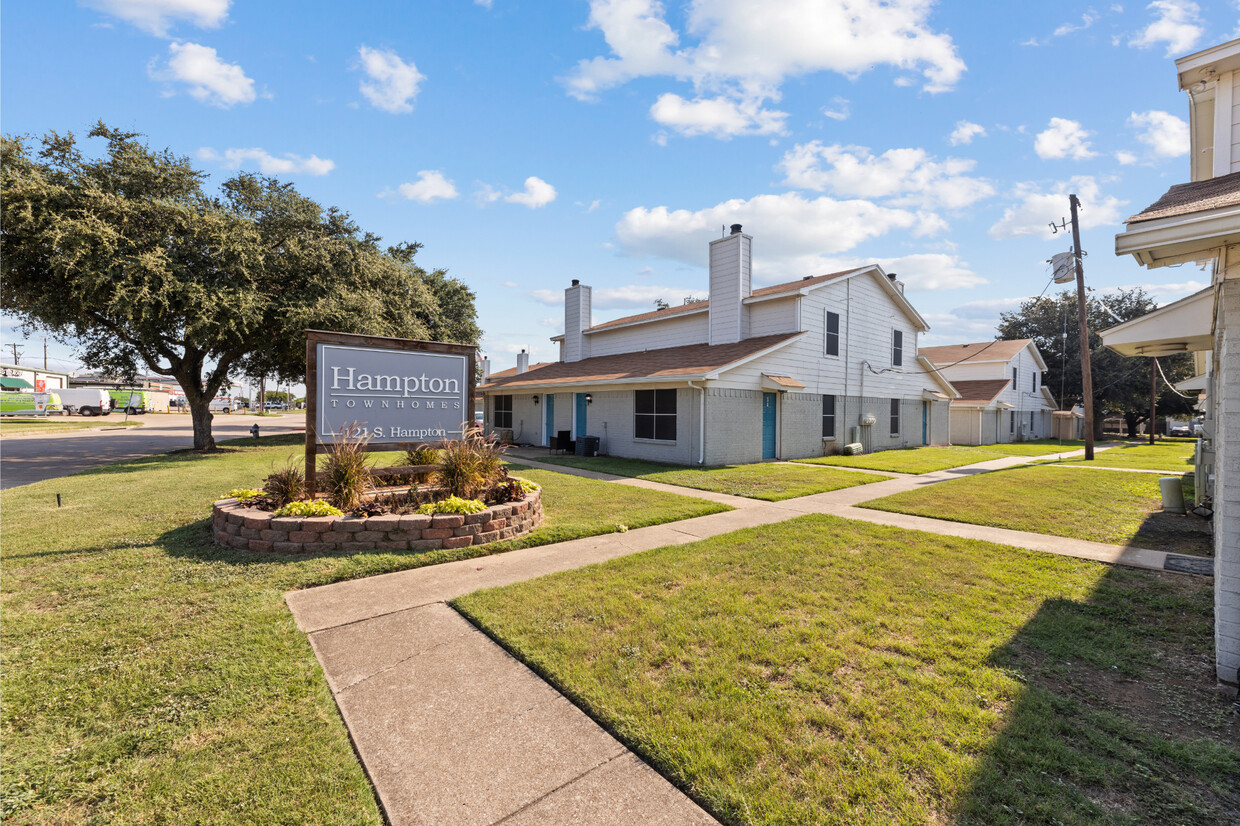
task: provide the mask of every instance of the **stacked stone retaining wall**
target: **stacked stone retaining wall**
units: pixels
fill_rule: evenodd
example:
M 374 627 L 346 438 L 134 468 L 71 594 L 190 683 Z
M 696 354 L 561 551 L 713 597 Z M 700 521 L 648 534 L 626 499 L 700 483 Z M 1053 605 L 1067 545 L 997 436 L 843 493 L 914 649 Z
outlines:
M 534 530 L 542 521 L 541 490 L 528 492 L 524 501 L 490 506 L 484 511 L 472 514 L 399 515 L 391 514 L 369 517 L 275 517 L 273 513 L 243 506 L 235 499 L 223 499 L 214 503 L 212 521 L 215 541 L 220 545 L 253 552 L 295 554 L 312 554 L 339 551 L 349 552 L 379 550 L 418 551 L 461 548 L 519 537 Z

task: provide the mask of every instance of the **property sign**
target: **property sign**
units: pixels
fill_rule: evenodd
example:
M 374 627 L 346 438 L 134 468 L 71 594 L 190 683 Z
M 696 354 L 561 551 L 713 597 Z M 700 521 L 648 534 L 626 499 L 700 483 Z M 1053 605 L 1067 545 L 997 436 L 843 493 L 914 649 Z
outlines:
M 356 422 L 371 442 L 386 444 L 431 441 L 461 437 L 466 419 L 473 419 L 469 404 L 469 380 L 474 360 L 466 355 L 331 344 L 318 342 L 317 365 L 318 373 L 315 428 L 321 442 L 330 442 L 343 426 Z
M 463 437 L 463 428 L 473 421 L 475 346 L 339 333 L 307 330 L 306 359 L 306 477 L 308 490 L 315 490 L 315 455 L 333 442 L 345 426 L 357 424 L 368 438 L 367 450 L 382 450 Z

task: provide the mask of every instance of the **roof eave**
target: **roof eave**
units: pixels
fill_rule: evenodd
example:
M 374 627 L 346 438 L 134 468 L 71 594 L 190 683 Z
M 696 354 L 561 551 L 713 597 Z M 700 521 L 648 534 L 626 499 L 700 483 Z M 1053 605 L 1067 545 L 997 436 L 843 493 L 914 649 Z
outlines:
M 1143 266 L 1153 268 L 1217 257 L 1221 248 L 1231 244 L 1240 243 L 1240 204 L 1178 216 L 1130 222 L 1124 231 L 1115 236 L 1115 251 L 1117 256 L 1131 255 Z

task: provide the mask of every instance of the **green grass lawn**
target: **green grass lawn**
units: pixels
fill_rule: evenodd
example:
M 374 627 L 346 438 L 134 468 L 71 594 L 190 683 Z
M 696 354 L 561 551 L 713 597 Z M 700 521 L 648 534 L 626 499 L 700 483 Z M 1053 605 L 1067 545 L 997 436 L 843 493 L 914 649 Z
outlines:
M 607 457 L 588 458 L 571 456 L 550 456 L 538 461 L 692 488 L 768 501 L 778 501 L 880 481 L 888 477 L 822 468 L 804 468 L 783 463 L 767 463 L 696 468 L 630 459 Z
M 1080 449 L 1085 442 L 1039 440 L 1027 442 L 978 446 L 926 446 L 888 450 L 853 456 L 838 455 L 792 460 L 799 463 L 858 468 L 899 473 L 920 474 L 953 468 L 1009 456 L 1040 456 Z
M 1 492 L 3 577 L 2 724 L 4 775 L 0 812 L 6 823 L 381 823 L 380 814 L 314 655 L 283 602 L 286 590 L 477 555 L 513 544 L 421 554 L 378 552 L 304 558 L 249 554 L 218 548 L 209 538 L 210 502 L 232 488 L 251 486 L 302 449 L 296 436 L 232 442 L 219 454 L 176 453 L 129 462 Z M 520 474 L 542 484 L 547 522 L 521 544 L 536 544 L 613 530 L 620 518 L 631 527 L 727 510 L 714 503 L 531 469 Z
M 1116 471 L 1081 471 L 1043 466 L 1029 466 L 971 476 L 931 485 L 865 502 L 860 507 L 1088 540 L 1194 554 L 1210 554 L 1211 542 L 1208 523 L 1196 516 L 1161 513 L 1161 496 L 1157 476 Z
M 0 421 L 0 437 L 9 435 L 24 434 L 65 432 L 105 427 L 140 427 L 143 422 L 130 420 L 126 423 L 121 416 L 112 421 L 112 417 L 86 419 L 62 417 L 36 418 L 16 418 L 2 417 Z
M 1227 700 L 1213 692 L 1211 584 L 1204 579 L 1118 568 L 976 542 L 816 516 L 685 544 L 459 598 L 453 604 L 726 824 L 883 824 L 1222 824 L 1240 807 L 1240 729 Z
M 1195 447 L 1195 441 L 1191 440 L 1175 441 L 1160 441 L 1153 445 L 1130 443 L 1118 446 L 1096 453 L 1093 462 L 1088 462 L 1082 459 L 1066 460 L 1063 464 L 1154 470 L 1183 473 L 1192 471 Z

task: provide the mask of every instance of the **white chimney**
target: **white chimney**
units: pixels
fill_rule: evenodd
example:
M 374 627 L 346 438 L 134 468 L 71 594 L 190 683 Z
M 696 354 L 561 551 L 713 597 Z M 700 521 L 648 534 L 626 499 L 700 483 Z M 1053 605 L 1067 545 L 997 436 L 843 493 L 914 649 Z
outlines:
M 570 287 L 565 290 L 564 362 L 576 362 L 588 357 L 588 346 L 582 332 L 592 326 L 591 287 L 581 284 L 579 280 L 573 279 Z
M 486 384 L 489 380 L 491 369 L 491 365 L 489 357 L 485 357 L 480 360 L 481 372 L 481 383 Z
M 526 350 L 522 349 L 517 356 L 517 373 L 522 374 L 528 372 L 529 368 L 529 355 Z
M 751 252 L 752 237 L 742 232 L 741 224 L 733 224 L 729 236 L 710 242 L 709 257 L 710 274 L 709 341 L 711 345 L 733 343 L 748 337 L 748 312 L 741 302 L 752 294 Z

